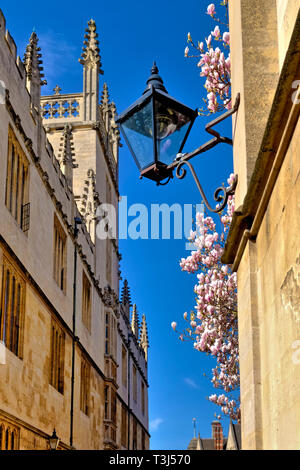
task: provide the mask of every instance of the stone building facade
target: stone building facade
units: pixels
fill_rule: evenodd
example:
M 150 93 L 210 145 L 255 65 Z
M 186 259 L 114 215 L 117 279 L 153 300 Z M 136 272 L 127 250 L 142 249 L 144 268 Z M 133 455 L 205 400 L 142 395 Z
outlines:
M 102 68 L 95 21 L 89 20 L 80 62 L 83 68 L 83 92 L 74 94 L 63 94 L 57 85 L 52 96 L 41 96 L 41 88 L 44 83 L 41 54 L 36 33 L 32 33 L 23 60 L 18 56 L 14 41 L 6 27 L 4 15 L 0 13 L 0 280 L 0 449 L 47 449 L 54 429 L 60 440 L 59 449 L 149 449 L 148 414 L 148 336 L 145 315 L 140 325 L 136 304 L 132 307 L 128 283 L 124 280 L 122 294 L 119 299 L 120 261 L 117 236 L 99 238 L 95 234 L 99 224 L 104 224 L 107 232 L 112 233 L 105 211 L 99 211 L 102 203 L 110 203 L 118 213 L 118 151 L 120 143 L 119 131 L 114 121 L 116 107 L 110 100 L 105 83 L 100 99 L 99 82 Z
M 229 234 L 223 260 L 237 272 L 240 358 L 242 449 L 300 449 L 300 396 L 298 391 L 300 379 L 300 161 L 300 101 L 299 97 L 300 71 L 300 0 L 252 0 L 229 0 L 230 19 L 233 99 L 240 93 L 241 97 L 240 107 L 233 120 L 234 152 L 234 170 L 239 179 L 236 194 L 236 208 Z
M 218 421 L 212 421 L 212 438 L 201 438 L 199 433 L 197 438 L 196 436 L 196 432 L 194 432 L 194 438 L 190 442 L 188 446 L 188 450 L 192 451 L 199 450 L 210 451 L 214 450 L 218 451 L 229 450 L 241 450 L 241 433 L 240 424 L 235 424 L 230 420 L 229 428 L 228 433 L 228 437 L 225 437 L 223 433 L 223 428 L 222 424 Z

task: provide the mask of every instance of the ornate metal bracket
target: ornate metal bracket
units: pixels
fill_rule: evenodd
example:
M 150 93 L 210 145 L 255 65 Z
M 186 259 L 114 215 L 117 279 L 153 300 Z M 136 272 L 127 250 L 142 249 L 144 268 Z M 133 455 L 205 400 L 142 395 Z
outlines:
M 220 143 L 225 143 L 232 146 L 234 142 L 230 138 L 221 136 L 213 127 L 220 123 L 237 112 L 240 104 L 240 95 L 238 93 L 234 107 L 213 121 L 207 124 L 205 130 L 215 137 L 192 152 L 185 154 L 179 154 L 176 159 L 168 168 L 171 174 L 176 168 L 176 177 L 179 179 L 183 179 L 187 174 L 186 170 L 182 168 L 185 164 L 188 166 L 193 176 L 199 191 L 208 210 L 214 213 L 218 213 L 223 211 L 228 201 L 228 197 L 234 194 L 237 185 L 238 179 L 236 174 L 235 179 L 231 186 L 226 188 L 222 186 L 216 189 L 214 196 L 214 200 L 218 203 L 215 209 L 211 207 L 207 199 L 193 167 L 189 161 L 190 159 L 213 148 Z
M 228 197 L 234 194 L 237 185 L 238 179 L 237 174 L 233 183 L 230 187 L 226 188 L 223 186 L 217 188 L 214 194 L 214 199 L 218 204 L 215 209 L 212 208 L 207 199 L 193 167 L 189 161 L 183 160 L 179 162 L 176 168 L 176 177 L 179 179 L 183 179 L 186 175 L 186 170 L 182 168 L 184 164 L 188 166 L 193 176 L 199 191 L 208 210 L 214 213 L 218 213 L 223 211 L 226 206 L 228 201 Z

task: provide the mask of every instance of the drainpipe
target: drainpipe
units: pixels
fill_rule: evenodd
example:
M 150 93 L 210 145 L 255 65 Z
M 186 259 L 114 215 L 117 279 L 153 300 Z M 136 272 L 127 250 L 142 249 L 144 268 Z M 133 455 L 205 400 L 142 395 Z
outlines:
M 130 385 L 130 344 L 132 336 L 133 336 L 132 333 L 129 333 L 128 336 L 128 450 L 130 450 L 130 414 L 131 416 L 130 402 L 131 398 L 130 393 L 131 388 Z
M 76 339 L 75 335 L 76 329 L 76 297 L 77 263 L 77 246 L 76 244 L 79 230 L 78 229 L 78 225 L 82 224 L 82 220 L 78 217 L 74 217 L 74 266 L 73 289 L 73 320 L 72 331 L 73 335 L 72 340 L 72 361 L 71 384 L 71 394 L 70 417 L 70 445 L 73 449 L 73 428 L 74 406 L 74 393 L 75 371 L 75 347 Z

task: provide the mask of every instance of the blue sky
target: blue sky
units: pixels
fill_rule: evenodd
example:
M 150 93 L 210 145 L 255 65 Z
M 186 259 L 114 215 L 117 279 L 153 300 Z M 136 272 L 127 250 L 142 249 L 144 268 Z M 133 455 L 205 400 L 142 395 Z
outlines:
M 111 98 L 115 101 L 118 111 L 123 111 L 143 93 L 153 60 L 156 61 L 168 92 L 178 100 L 193 108 L 201 106 L 205 91 L 195 62 L 184 58 L 184 50 L 188 31 L 197 40 L 203 40 L 215 26 L 205 13 L 208 0 L 191 0 L 186 3 L 178 0 L 168 1 L 116 0 L 109 2 L 91 0 L 84 5 L 81 1 L 40 3 L 29 0 L 25 2 L 2 0 L 1 4 L 10 32 L 15 40 L 21 58 L 33 27 L 39 36 L 43 55 L 45 76 L 49 85 L 42 90 L 44 94 L 51 93 L 57 83 L 65 93 L 82 91 L 82 67 L 78 62 L 81 53 L 85 24 L 91 17 L 97 22 L 104 75 L 100 77 L 101 87 L 105 80 L 108 84 Z M 174 320 L 180 323 L 184 312 L 192 309 L 195 303 L 193 288 L 197 277 L 180 272 L 179 260 L 187 255 L 184 240 L 120 240 L 120 248 L 123 258 L 121 266 L 124 278 L 128 279 L 131 289 L 132 297 L 137 304 L 140 314 L 145 313 L 148 321 L 150 342 L 149 359 L 149 384 L 151 449 L 186 449 L 193 434 L 193 418 L 197 418 L 197 429 L 203 437 L 211 437 L 211 423 L 218 408 L 207 401 L 207 396 L 214 392 L 209 379 L 214 362 L 203 354 L 192 350 L 192 344 L 178 342 L 178 336 L 171 329 L 170 324 Z M 190 175 L 181 181 L 175 179 L 164 187 L 157 187 L 153 182 L 139 179 L 138 171 L 125 144 L 120 151 L 120 194 L 128 197 L 128 204 L 142 203 L 149 207 L 153 203 L 165 203 L 196 204 L 202 201 Z M 220 146 L 213 150 L 194 158 L 193 163 L 208 198 L 212 197 L 214 190 L 224 182 L 232 171 L 232 156 L 230 147 Z M 184 151 L 192 150 L 210 139 L 204 130 L 205 124 L 209 119 L 198 117 Z M 221 128 L 225 135 L 231 136 L 230 123 L 224 123 Z M 224 425 L 227 433 L 228 424 L 225 420 Z

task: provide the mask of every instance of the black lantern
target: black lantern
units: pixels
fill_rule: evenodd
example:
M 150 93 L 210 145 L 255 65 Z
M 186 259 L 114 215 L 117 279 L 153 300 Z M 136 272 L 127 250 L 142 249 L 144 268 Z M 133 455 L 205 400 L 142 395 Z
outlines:
M 140 171 L 141 175 L 157 182 L 159 182 L 172 175 L 172 171 L 169 167 L 182 151 L 197 114 L 197 111 L 186 106 L 171 97 L 165 88 L 162 79 L 159 75 L 155 61 L 150 76 L 147 82 L 147 87 L 143 94 L 144 95 L 118 117 L 117 122 L 120 126 L 123 135 Z
M 49 438 L 49 442 L 50 450 L 57 450 L 58 446 L 60 440 L 56 434 L 56 430 L 54 429 L 51 437 Z
M 234 145 L 232 139 L 219 134 L 214 127 L 238 111 L 240 102 L 240 95 L 238 94 L 233 107 L 206 125 L 205 129 L 213 138 L 193 151 L 183 155 L 182 151 L 198 112 L 184 105 L 173 98 L 167 93 L 155 62 L 154 62 L 150 76 L 147 82 L 147 87 L 142 97 L 121 114 L 116 121 L 120 126 L 123 135 L 140 171 L 140 177 L 146 177 L 155 181 L 159 185 L 167 184 L 173 176 L 173 170 L 178 179 L 183 179 L 187 173 L 185 167 L 189 168 L 204 202 L 209 211 L 216 213 L 222 212 L 228 201 L 229 196 L 234 194 L 238 180 L 237 174 L 228 188 L 221 186 L 215 190 L 214 199 L 217 203 L 216 207 L 212 207 L 208 201 L 190 160 L 196 156 L 214 148 L 220 144 Z M 162 183 L 164 179 L 168 180 Z

